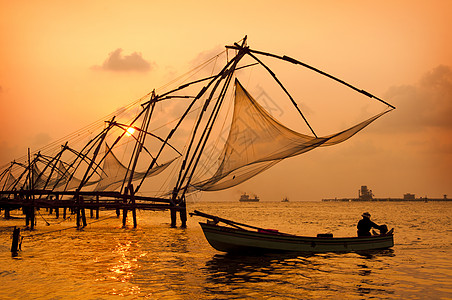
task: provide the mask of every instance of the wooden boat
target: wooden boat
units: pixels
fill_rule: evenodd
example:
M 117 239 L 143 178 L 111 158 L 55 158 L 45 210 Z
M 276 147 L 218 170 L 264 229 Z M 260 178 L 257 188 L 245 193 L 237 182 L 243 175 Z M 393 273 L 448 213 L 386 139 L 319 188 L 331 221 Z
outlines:
M 333 252 L 349 252 L 370 250 L 383 249 L 389 248 L 394 246 L 393 235 L 393 228 L 388 233 L 366 237 L 334 237 L 330 234 L 320 234 L 316 237 L 299 236 L 280 232 L 272 229 L 264 229 L 240 223 L 196 211 L 190 215 L 194 215 L 208 218 L 207 222 L 200 222 L 201 227 L 207 240 L 212 247 L 219 251 L 235 253 L 271 252 L 306 252 L 310 253 Z M 218 225 L 219 222 L 222 222 L 229 226 Z M 253 230 L 243 228 L 244 226 Z

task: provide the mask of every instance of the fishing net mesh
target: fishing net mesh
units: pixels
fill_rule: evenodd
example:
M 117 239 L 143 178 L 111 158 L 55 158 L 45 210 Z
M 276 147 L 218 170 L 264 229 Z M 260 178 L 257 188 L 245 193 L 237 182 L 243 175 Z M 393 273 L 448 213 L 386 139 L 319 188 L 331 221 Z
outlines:
M 343 142 L 364 128 L 388 111 L 383 112 L 369 119 L 338 133 L 323 137 L 315 137 L 296 132 L 284 126 L 274 118 L 245 90 L 237 79 L 235 85 L 235 103 L 230 132 L 219 160 L 219 167 L 211 178 L 193 184 L 194 189 L 209 191 L 222 190 L 239 184 L 268 169 L 283 159 L 301 154 L 319 147 L 330 146 Z
M 107 153 L 103 163 L 102 170 L 99 182 L 95 188 L 96 191 L 103 191 L 107 189 L 110 191 L 116 190 L 122 186 L 123 182 L 128 182 L 131 175 L 131 171 L 119 161 L 112 151 L 108 151 L 109 149 L 107 145 Z M 145 177 L 149 177 L 157 175 L 164 171 L 174 160 L 174 159 L 165 163 L 152 168 L 148 173 L 144 172 L 134 172 L 132 181 L 139 180 Z

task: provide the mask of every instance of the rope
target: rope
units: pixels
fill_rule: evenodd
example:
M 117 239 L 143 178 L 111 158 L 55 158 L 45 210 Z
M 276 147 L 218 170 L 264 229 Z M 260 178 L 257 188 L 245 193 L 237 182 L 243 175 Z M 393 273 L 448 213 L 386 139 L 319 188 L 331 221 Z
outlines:
M 37 211 L 38 213 L 41 217 L 46 223 L 47 226 L 51 225 L 50 224 L 42 215 L 38 209 Z
M 60 229 L 49 231 L 41 233 L 35 234 L 30 235 L 22 236 L 22 239 L 27 238 L 33 238 L 37 236 L 41 236 L 52 233 L 67 230 L 71 229 L 75 229 L 78 227 L 76 226 L 71 226 L 71 227 Z M 91 224 L 103 221 L 108 219 L 115 218 L 117 217 L 112 215 L 89 223 L 86 225 L 91 225 Z
M 104 127 L 104 121 L 114 116 L 121 116 L 141 102 L 145 100 L 153 93 L 151 91 L 138 99 L 124 106 L 124 110 L 119 112 L 115 111 L 102 118 L 99 119 L 76 131 L 54 141 L 30 153 L 33 155 L 40 152 L 46 153 L 54 151 L 63 143 L 67 141 L 74 143 L 81 141 L 99 128 Z M 223 49 L 223 51 L 214 56 L 203 63 L 169 82 L 156 89 L 157 91 L 164 89 L 178 81 L 185 82 L 199 72 L 209 64 L 213 63 L 215 65 L 219 57 L 227 52 Z M 26 160 L 28 156 L 25 155 L 16 159 L 18 161 Z M 9 163 L 0 166 L 0 171 L 6 168 L 11 164 Z M 18 166 L 14 166 L 12 171 L 17 170 Z

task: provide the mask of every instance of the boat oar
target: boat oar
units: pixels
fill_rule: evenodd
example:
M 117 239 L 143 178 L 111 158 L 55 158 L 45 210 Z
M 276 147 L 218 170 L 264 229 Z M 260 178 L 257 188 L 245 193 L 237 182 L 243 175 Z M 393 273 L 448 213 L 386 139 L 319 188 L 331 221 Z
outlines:
M 233 221 L 208 214 L 196 210 L 192 213 L 190 213 L 190 217 L 194 215 L 203 217 L 214 220 L 215 221 L 222 222 L 237 228 L 241 229 L 243 229 L 238 226 L 241 226 L 264 231 L 268 231 L 268 229 L 266 229 L 249 225 Z M 286 235 L 292 235 L 290 234 L 280 232 L 277 232 L 277 234 Z

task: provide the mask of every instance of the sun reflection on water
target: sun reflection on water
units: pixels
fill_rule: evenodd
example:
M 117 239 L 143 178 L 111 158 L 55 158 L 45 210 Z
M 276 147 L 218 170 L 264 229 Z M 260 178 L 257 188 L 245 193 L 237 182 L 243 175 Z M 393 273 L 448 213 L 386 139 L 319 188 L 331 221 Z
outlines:
M 68 230 L 26 240 L 19 260 L 11 258 L 8 245 L 3 245 L 3 253 L 0 257 L 0 299 L 26 299 L 34 298 L 57 299 L 108 299 L 117 296 L 128 299 L 144 298 L 157 299 L 322 299 L 449 299 L 452 292 L 450 287 L 451 267 L 449 256 L 451 245 L 450 225 L 451 205 L 447 204 L 423 203 L 407 205 L 403 204 L 405 216 L 414 216 L 422 221 L 425 226 L 414 227 L 408 222 L 398 223 L 401 204 L 377 204 L 373 208 L 390 224 L 395 224 L 399 232 L 394 249 L 360 253 L 302 255 L 298 254 L 243 256 L 231 256 L 214 250 L 207 242 L 196 220 L 189 218 L 188 229 L 169 228 L 168 214 L 151 212 L 138 213 L 138 229 L 130 225 L 123 229 L 121 219 L 115 219 L 89 226 L 82 231 Z M 293 215 L 286 223 L 280 214 L 280 203 L 263 203 L 246 210 L 242 207 L 243 212 L 229 204 L 199 204 L 199 210 L 215 213 L 218 209 L 227 218 L 242 220 L 262 227 L 277 223 L 285 232 L 296 232 L 295 224 L 300 225 L 300 216 Z M 310 212 L 310 219 L 317 220 L 326 227 L 335 225 L 338 220 L 327 221 L 324 203 L 291 203 L 294 212 Z M 352 215 L 359 215 L 363 210 L 362 203 L 346 204 Z M 0 237 L 7 241 L 10 237 L 10 231 L 0 231 Z M 334 211 L 342 211 L 344 203 L 336 203 Z M 342 220 L 339 216 L 339 221 L 351 224 L 353 220 Z M 2 221 L 8 226 L 14 221 Z M 268 218 L 262 219 L 261 214 L 268 214 Z M 393 215 L 392 208 L 398 213 Z
M 131 240 L 124 241 L 119 241 L 116 245 L 113 251 L 112 251 L 115 257 L 115 262 L 108 270 L 110 274 L 108 278 L 115 281 L 128 284 L 124 289 L 118 289 L 116 288 L 112 289 L 111 294 L 123 296 L 126 295 L 135 295 L 140 293 L 140 287 L 130 282 L 138 270 L 142 268 L 138 261 L 142 257 L 146 256 L 146 253 L 140 251 L 140 245 L 137 241 Z

